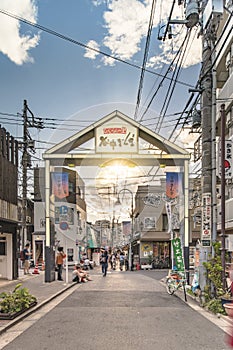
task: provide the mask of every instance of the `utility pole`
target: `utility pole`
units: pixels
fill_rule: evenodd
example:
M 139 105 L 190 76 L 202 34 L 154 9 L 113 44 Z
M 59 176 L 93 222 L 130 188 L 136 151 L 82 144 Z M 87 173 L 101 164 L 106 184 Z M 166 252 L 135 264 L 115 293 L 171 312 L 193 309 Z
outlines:
M 203 24 L 202 22 L 203 38 L 203 45 L 202 58 L 203 64 L 200 79 L 200 85 L 202 93 L 202 219 L 200 257 L 200 285 L 202 289 L 206 283 L 203 268 L 203 262 L 207 260 L 210 253 L 214 256 L 215 252 L 210 243 L 216 241 L 217 235 L 217 210 L 216 187 L 216 70 L 215 63 L 216 59 L 215 55 L 216 29 L 218 25 L 220 15 L 223 14 L 223 1 L 212 2 L 209 0 L 203 0 L 202 3 Z M 225 256 L 225 232 L 222 241 L 222 248 Z M 208 235 L 205 237 L 206 231 Z
M 27 209 L 27 166 L 28 162 L 27 143 L 27 136 L 28 132 L 27 127 L 28 122 L 27 121 L 27 104 L 26 100 L 24 100 L 23 119 L 23 146 L 22 167 L 23 177 L 22 182 L 23 180 L 22 189 L 22 243 L 22 247 L 24 247 L 26 243 L 27 239 L 26 215 Z
M 226 263 L 225 254 L 226 250 L 225 245 L 225 158 L 225 129 L 226 119 L 225 106 L 223 103 L 221 106 L 221 254 L 222 276 L 222 281 L 224 291 L 226 288 L 226 277 L 225 273 Z
M 211 30 L 211 20 L 209 24 L 206 28 L 203 28 L 202 57 L 203 62 L 201 76 L 201 84 L 202 98 L 201 102 L 202 112 L 202 173 L 201 177 L 202 197 L 202 216 L 201 235 L 200 258 L 200 284 L 202 290 L 206 284 L 202 262 L 206 261 L 211 251 L 212 214 L 210 208 L 212 204 L 211 200 L 212 186 L 212 141 L 211 137 L 212 131 L 212 72 L 211 45 Z M 202 14 L 204 11 L 208 0 L 202 1 Z
M 31 167 L 31 163 L 30 159 L 31 157 L 29 151 L 30 150 L 34 151 L 34 141 L 32 140 L 28 131 L 28 127 L 33 127 L 39 129 L 43 129 L 43 124 L 41 120 L 37 121 L 35 120 L 34 115 L 29 108 L 26 100 L 24 100 L 23 115 L 23 141 L 21 145 L 23 151 L 22 160 L 22 239 L 21 243 L 23 247 L 27 241 L 27 219 L 26 221 L 27 213 L 27 173 L 28 167 Z M 31 117 L 27 116 L 29 111 L 30 116 Z

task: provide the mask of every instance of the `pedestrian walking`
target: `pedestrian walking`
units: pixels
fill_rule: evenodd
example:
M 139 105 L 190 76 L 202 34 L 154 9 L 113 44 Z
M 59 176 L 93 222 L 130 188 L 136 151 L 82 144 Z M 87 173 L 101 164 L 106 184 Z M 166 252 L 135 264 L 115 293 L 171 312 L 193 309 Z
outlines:
M 103 277 L 105 277 L 107 273 L 108 265 L 108 254 L 107 250 L 104 250 L 101 255 L 100 257 L 100 261 L 102 268 Z
M 63 281 L 62 276 L 63 261 L 66 257 L 66 255 L 63 250 L 63 247 L 58 247 L 58 249 L 56 257 L 56 262 L 58 275 L 58 279 L 59 281 Z
M 120 271 L 123 271 L 124 261 L 125 259 L 124 254 L 122 251 L 120 254 Z
M 115 254 L 112 254 L 110 258 L 111 264 L 111 268 L 112 270 L 116 270 L 116 258 Z
M 23 249 L 24 259 L 24 275 L 29 274 L 30 265 L 30 261 L 32 253 L 30 252 L 29 251 L 30 244 L 28 242 L 25 246 L 24 251 Z

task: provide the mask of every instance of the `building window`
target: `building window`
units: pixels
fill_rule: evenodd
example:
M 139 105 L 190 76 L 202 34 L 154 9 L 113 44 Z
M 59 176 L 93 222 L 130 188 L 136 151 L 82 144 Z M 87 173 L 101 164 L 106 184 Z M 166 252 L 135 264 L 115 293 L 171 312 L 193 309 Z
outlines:
M 167 214 L 162 214 L 162 230 L 164 231 L 168 231 L 168 219 Z

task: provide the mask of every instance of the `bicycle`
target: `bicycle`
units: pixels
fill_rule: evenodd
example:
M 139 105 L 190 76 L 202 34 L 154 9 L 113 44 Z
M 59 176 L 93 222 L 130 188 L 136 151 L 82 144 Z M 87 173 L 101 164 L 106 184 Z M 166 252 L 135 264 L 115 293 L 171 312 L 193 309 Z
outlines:
M 185 301 L 187 301 L 186 290 L 185 286 L 186 286 L 187 281 L 185 276 L 185 272 L 183 271 L 171 271 L 167 277 L 166 282 L 166 289 L 169 295 L 173 295 L 178 289 L 183 288 L 184 293 Z

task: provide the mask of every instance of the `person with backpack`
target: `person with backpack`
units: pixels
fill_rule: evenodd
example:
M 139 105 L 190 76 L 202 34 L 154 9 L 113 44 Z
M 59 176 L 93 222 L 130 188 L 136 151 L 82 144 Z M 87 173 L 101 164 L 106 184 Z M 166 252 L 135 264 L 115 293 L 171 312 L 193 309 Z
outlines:
M 104 250 L 100 256 L 100 263 L 102 267 L 103 278 L 104 277 L 105 277 L 107 273 L 108 265 L 108 254 L 107 250 Z

